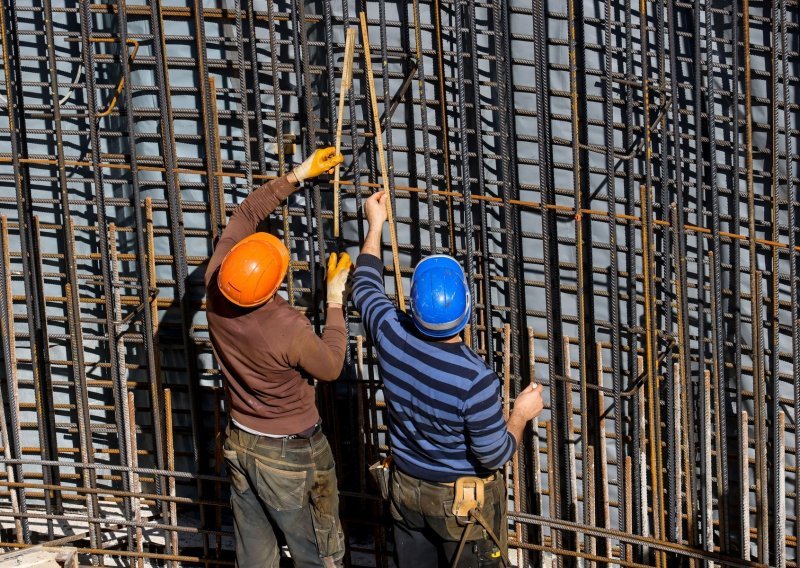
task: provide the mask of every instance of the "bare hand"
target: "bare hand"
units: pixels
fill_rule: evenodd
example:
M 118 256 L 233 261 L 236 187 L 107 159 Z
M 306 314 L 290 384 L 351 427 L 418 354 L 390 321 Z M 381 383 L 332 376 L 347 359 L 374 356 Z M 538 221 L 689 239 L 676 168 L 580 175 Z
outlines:
M 374 228 L 379 229 L 388 220 L 387 201 L 386 195 L 384 191 L 378 191 L 368 198 L 364 204 L 363 208 L 369 224 L 370 228 Z
M 544 407 L 544 402 L 542 396 L 543 389 L 542 385 L 531 383 L 528 387 L 518 394 L 514 403 L 513 412 L 526 422 L 531 420 L 540 414 Z

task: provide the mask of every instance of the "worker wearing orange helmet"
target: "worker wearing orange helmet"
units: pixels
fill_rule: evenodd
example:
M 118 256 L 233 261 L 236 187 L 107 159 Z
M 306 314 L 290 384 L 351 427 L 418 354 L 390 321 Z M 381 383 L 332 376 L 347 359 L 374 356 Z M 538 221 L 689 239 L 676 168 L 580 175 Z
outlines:
M 343 162 L 334 148 L 320 149 L 289 174 L 265 184 L 249 195 L 233 214 L 212 255 L 205 275 L 208 323 L 212 344 L 228 393 L 230 421 L 223 451 L 230 475 L 237 563 L 238 567 L 278 567 L 280 554 L 279 537 L 286 541 L 295 566 L 340 566 L 344 553 L 344 538 L 338 514 L 338 494 L 333 455 L 321 428 L 315 400 L 314 379 L 331 382 L 339 377 L 343 365 L 346 342 L 343 308 L 351 262 L 347 254 L 332 254 L 328 262 L 326 327 L 319 338 L 307 319 L 276 293 L 288 269 L 289 253 L 281 240 L 267 233 L 257 232 L 258 225 L 306 179 L 313 178 Z

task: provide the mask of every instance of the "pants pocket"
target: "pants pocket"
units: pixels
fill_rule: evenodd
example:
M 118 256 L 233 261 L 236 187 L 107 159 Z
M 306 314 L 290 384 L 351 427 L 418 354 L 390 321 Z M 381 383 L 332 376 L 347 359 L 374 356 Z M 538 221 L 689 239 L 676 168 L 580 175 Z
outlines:
M 478 523 L 473 520 L 471 523 L 463 524 L 452 513 L 453 500 L 451 499 L 443 502 L 442 517 L 430 517 L 431 523 L 435 530 L 443 539 L 451 541 L 460 541 L 465 531 L 468 531 L 467 541 L 480 538 L 483 534 L 483 530 Z
M 320 557 L 341 557 L 344 553 L 344 536 L 339 517 L 339 504 L 338 491 L 335 467 L 325 470 L 318 470 L 314 472 L 314 480 L 310 494 L 310 509 Z
M 389 500 L 391 517 L 396 521 L 403 521 L 404 517 L 402 512 L 402 509 L 406 508 L 404 501 L 404 492 L 403 487 L 400 481 L 400 473 L 399 475 L 396 470 L 389 476 Z
M 236 450 L 225 447 L 223 447 L 223 454 L 231 480 L 232 488 L 240 494 L 244 494 L 250 488 L 245 472 L 240 464 Z
M 266 505 L 277 511 L 284 511 L 300 509 L 306 505 L 308 470 L 295 471 L 276 468 L 256 458 L 255 463 L 258 476 L 257 484 L 259 497 Z

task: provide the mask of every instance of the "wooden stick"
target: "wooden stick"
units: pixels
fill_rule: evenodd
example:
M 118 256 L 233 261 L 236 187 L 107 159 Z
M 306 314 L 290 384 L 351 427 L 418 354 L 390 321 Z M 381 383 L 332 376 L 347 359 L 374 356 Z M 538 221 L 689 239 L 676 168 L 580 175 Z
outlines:
M 381 170 L 383 190 L 386 196 L 386 203 L 393 260 L 393 266 L 395 277 L 398 306 L 401 311 L 405 312 L 405 302 L 399 261 L 398 246 L 396 236 L 390 191 L 388 181 L 388 169 L 383 145 L 382 134 L 373 74 L 371 63 L 371 56 L 369 42 L 368 29 L 365 12 L 361 12 L 360 15 L 365 65 L 368 80 L 371 104 L 375 125 L 375 138 L 378 151 Z
M 219 135 L 218 105 L 216 95 L 216 84 L 214 76 L 209 76 L 209 91 L 212 102 L 212 125 L 215 141 L 213 150 L 215 154 L 216 164 L 220 171 L 222 170 L 222 165 Z M 227 217 L 225 196 L 225 192 L 221 177 L 215 176 L 212 182 L 217 186 L 216 197 L 218 199 L 219 217 L 219 225 L 217 231 L 220 235 L 227 225 Z M 282 141 L 277 142 L 282 144 Z
M 132 468 L 138 468 L 138 448 L 136 434 L 136 414 L 135 399 L 133 391 L 127 391 L 128 409 L 128 421 L 130 434 L 129 441 L 129 448 L 131 464 Z M 136 472 L 131 472 L 130 476 L 131 482 L 131 490 L 135 496 L 142 493 L 139 476 Z M 144 551 L 143 546 L 143 531 L 141 526 L 136 526 L 135 537 L 136 551 L 140 553 Z M 141 513 L 141 504 L 139 498 L 134 496 L 132 500 L 134 509 L 134 521 L 140 523 L 142 518 Z M 137 558 L 136 564 L 138 568 L 144 568 L 144 558 Z
M 173 430 L 172 409 L 172 395 L 171 390 L 167 388 L 164 392 L 165 398 L 166 429 L 167 455 L 167 468 L 170 472 L 175 471 L 175 463 Z M 170 522 L 173 526 L 177 526 L 177 503 L 173 500 L 169 502 L 170 518 Z M 178 533 L 171 530 L 169 535 L 164 536 L 170 539 L 173 551 L 179 551 Z M 176 497 L 176 485 L 174 476 L 168 477 L 168 493 L 170 497 Z M 169 561 L 172 567 L 177 568 L 178 564 L 176 561 Z
M 352 67 L 354 52 L 354 48 L 356 29 L 349 26 L 346 32 L 345 49 L 339 98 L 335 146 L 337 154 L 341 152 L 341 143 L 343 123 L 344 105 L 346 96 L 352 84 Z M 340 197 L 340 171 L 341 163 L 335 167 L 333 185 L 334 196 L 333 200 L 334 216 L 334 237 L 340 237 L 339 203 Z M 357 159 L 355 155 L 353 159 Z

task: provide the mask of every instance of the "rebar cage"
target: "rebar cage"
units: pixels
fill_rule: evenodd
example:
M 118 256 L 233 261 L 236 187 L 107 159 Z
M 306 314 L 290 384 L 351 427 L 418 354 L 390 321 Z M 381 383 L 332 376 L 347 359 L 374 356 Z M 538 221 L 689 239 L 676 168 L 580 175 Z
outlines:
M 800 417 L 800 313 L 798 309 L 799 13 L 797 0 L 763 2 L 568 0 L 454 0 L 99 1 L 3 0 L 0 105 L 0 341 L 3 349 L 0 514 L 3 547 L 73 543 L 92 564 L 233 565 L 231 525 L 221 447 L 225 425 L 224 392 L 210 346 L 204 311 L 203 268 L 228 216 L 248 193 L 334 140 L 346 30 L 366 14 L 372 58 L 364 59 L 365 34 L 357 33 L 353 81 L 344 105 L 343 182 L 337 198 L 327 177 L 305 184 L 264 227 L 285 239 L 293 256 L 282 294 L 320 330 L 324 261 L 332 250 L 356 254 L 364 233 L 361 200 L 387 183 L 395 215 L 396 241 L 386 243 L 387 289 L 397 302 L 420 258 L 432 253 L 452 253 L 465 267 L 475 306 L 464 339 L 499 373 L 505 409 L 531 380 L 546 385 L 548 403 L 507 467 L 512 557 L 519 564 L 798 566 L 797 422 Z M 318 389 L 325 430 L 335 449 L 350 565 L 389 565 L 388 517 L 365 468 L 387 452 L 385 409 L 371 342 L 351 305 L 347 308 L 348 355 L 340 381 Z M 386 172 L 378 159 L 379 144 L 386 148 Z

